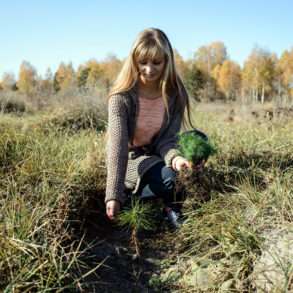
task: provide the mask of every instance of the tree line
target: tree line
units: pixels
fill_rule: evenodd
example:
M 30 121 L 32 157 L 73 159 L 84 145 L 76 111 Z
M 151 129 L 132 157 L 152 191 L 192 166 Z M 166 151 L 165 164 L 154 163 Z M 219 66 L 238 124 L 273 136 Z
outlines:
M 230 101 L 239 100 L 249 102 L 258 101 L 263 103 L 275 99 L 291 101 L 293 96 L 293 48 L 284 51 L 278 59 L 276 54 L 259 47 L 254 47 L 242 66 L 229 58 L 226 47 L 223 42 L 214 42 L 207 45 L 202 46 L 196 51 L 191 59 L 184 60 L 176 49 L 174 53 L 175 61 L 179 73 L 192 97 L 199 101 L 213 101 L 217 100 Z M 17 80 L 12 73 L 4 73 L 0 82 L 0 91 L 15 91 L 31 97 L 38 95 L 47 96 L 68 91 L 73 89 L 85 92 L 95 89 L 107 92 L 121 68 L 124 60 L 120 60 L 114 55 L 109 55 L 105 60 L 99 61 L 92 59 L 81 65 L 75 71 L 71 63 L 62 62 L 54 73 L 49 68 L 44 77 L 40 76 L 35 68 L 27 61 L 23 61 L 20 66 Z

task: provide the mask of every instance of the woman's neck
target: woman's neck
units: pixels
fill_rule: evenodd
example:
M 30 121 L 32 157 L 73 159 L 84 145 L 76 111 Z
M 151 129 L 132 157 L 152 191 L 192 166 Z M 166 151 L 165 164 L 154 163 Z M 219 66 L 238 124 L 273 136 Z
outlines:
M 160 82 L 152 82 L 144 83 L 141 81 L 139 81 L 138 84 L 138 88 L 139 94 L 140 94 L 147 97 L 155 95 L 160 95 L 161 93 L 161 89 L 159 83 Z

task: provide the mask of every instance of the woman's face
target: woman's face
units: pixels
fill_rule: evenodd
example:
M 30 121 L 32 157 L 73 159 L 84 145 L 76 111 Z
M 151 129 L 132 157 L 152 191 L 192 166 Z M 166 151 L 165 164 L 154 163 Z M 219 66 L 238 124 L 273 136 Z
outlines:
M 156 57 L 153 59 L 149 58 L 145 59 L 145 58 L 137 60 L 138 72 L 139 70 L 141 80 L 145 83 L 159 81 L 164 70 L 165 62 L 165 58 L 162 56 L 158 57 Z

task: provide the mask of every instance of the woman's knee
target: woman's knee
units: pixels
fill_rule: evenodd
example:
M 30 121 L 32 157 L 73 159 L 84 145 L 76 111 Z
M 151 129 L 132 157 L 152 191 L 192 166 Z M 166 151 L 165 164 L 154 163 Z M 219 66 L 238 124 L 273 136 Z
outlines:
M 176 177 L 176 173 L 172 168 L 168 167 L 162 162 L 160 162 L 149 170 L 144 179 L 142 185 L 144 185 L 148 184 L 150 188 L 154 193 L 159 194 L 172 191 L 174 189 L 175 185 Z
M 175 187 L 176 177 L 176 173 L 172 168 L 164 166 L 162 169 L 161 173 L 162 179 L 162 184 L 163 184 L 165 189 L 170 190 L 171 190 Z

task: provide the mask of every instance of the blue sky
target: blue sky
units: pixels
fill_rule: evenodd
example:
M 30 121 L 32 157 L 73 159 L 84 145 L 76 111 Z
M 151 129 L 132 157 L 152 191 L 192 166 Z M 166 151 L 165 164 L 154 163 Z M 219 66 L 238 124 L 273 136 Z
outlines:
M 183 0 L 179 1 L 171 0 L 80 0 L 54 0 L 46 1 L 28 0 L 24 1 L 10 0 L 1 3 L 0 18 L 1 35 L 0 54 L 0 78 L 4 72 L 12 72 L 17 76 L 20 64 L 24 60 L 29 61 L 37 70 L 40 74 L 44 74 L 49 66 L 54 72 L 61 61 L 67 62 L 71 61 L 76 69 L 81 64 L 92 58 L 101 60 L 111 53 L 117 55 L 120 59 L 126 57 L 137 33 L 147 27 L 158 27 L 165 31 L 173 45 L 184 58 L 190 58 L 199 47 L 219 40 L 225 42 L 230 58 L 241 65 L 248 56 L 252 48 L 257 45 L 279 55 L 285 50 L 293 47 L 293 1 L 287 0 L 247 0 L 243 1 L 223 0 Z

